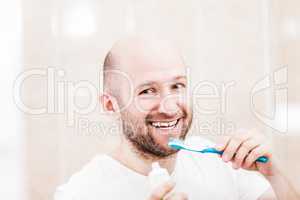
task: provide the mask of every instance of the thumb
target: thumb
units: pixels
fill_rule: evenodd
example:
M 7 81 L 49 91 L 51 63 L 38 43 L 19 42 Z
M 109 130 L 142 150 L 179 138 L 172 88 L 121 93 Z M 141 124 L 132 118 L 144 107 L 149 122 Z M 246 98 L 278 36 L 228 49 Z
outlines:
M 175 182 L 171 180 L 168 181 L 160 185 L 156 188 L 154 189 L 150 195 L 150 198 L 147 200 L 160 200 L 166 196 L 175 186 Z

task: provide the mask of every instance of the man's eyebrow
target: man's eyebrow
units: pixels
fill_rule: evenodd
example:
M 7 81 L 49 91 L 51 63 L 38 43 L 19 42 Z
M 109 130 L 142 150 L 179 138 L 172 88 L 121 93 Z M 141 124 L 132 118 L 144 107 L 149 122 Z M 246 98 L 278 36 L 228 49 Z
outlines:
M 154 85 L 158 83 L 154 81 L 147 81 L 143 83 L 139 85 L 138 84 L 138 88 L 145 87 L 145 86 Z M 177 76 L 170 80 L 173 80 L 171 81 L 175 80 L 186 79 L 186 76 L 179 75 L 181 76 Z
M 154 81 L 147 81 L 143 83 L 139 85 L 138 84 L 138 88 L 144 87 L 147 86 L 156 84 L 156 82 Z
M 181 76 L 177 76 L 173 79 L 175 80 L 182 79 L 186 79 L 186 76 L 180 75 Z

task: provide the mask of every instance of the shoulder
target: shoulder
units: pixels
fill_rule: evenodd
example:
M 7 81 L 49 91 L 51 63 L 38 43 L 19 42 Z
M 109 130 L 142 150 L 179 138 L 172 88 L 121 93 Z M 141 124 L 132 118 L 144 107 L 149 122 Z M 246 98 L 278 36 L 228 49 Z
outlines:
M 203 171 L 205 171 L 206 174 L 210 174 L 210 176 L 218 174 L 221 177 L 229 177 L 233 178 L 232 175 L 232 169 L 230 165 L 230 163 L 225 163 L 220 157 L 220 155 L 212 153 L 203 153 L 184 151 L 180 151 L 179 154 L 179 160 L 185 164 L 183 165 L 189 165 L 189 167 L 191 167 L 195 166 L 196 169 Z M 186 138 L 185 143 L 191 147 L 195 149 L 199 149 L 199 150 L 210 147 L 214 147 L 215 143 L 212 141 L 208 139 L 198 136 L 194 136 Z
M 88 163 L 79 171 L 73 174 L 66 183 L 57 187 L 55 194 L 55 200 L 61 200 L 72 199 L 75 197 L 87 197 L 100 182 L 101 178 L 103 174 L 102 163 L 105 161 L 106 157 L 105 155 L 99 155 L 95 157 Z
M 189 165 L 188 168 L 195 170 L 190 170 L 194 175 L 198 173 L 203 173 L 202 180 L 205 176 L 207 184 L 212 184 L 216 185 L 224 190 L 231 191 L 231 194 L 235 194 L 239 195 L 239 199 L 255 199 L 270 187 L 269 183 L 261 176 L 256 172 L 252 171 L 248 171 L 243 169 L 236 170 L 231 167 L 231 162 L 225 162 L 221 159 L 219 155 L 215 154 L 201 154 L 192 152 L 183 151 L 181 154 L 181 159 L 184 165 Z M 198 136 L 194 136 L 186 139 L 186 143 L 198 149 L 209 147 L 212 147 L 216 144 L 212 141 Z M 218 182 L 213 181 L 218 179 Z

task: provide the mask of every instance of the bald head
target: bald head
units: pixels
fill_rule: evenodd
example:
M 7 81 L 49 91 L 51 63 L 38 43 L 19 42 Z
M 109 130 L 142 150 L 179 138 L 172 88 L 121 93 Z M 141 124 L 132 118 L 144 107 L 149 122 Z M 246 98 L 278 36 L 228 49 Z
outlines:
M 159 65 L 168 65 L 173 64 L 169 62 L 182 62 L 180 54 L 177 48 L 170 42 L 165 40 L 157 39 L 147 39 L 139 37 L 129 37 L 131 38 L 126 38 L 119 41 L 115 43 L 107 55 L 105 61 L 104 66 L 116 66 L 124 68 L 125 67 L 129 67 L 133 65 L 145 64 L 146 61 L 148 64 Z
M 112 75 L 115 73 L 109 73 L 109 71 L 114 70 L 118 70 L 125 73 L 130 76 L 134 76 L 139 75 L 146 76 L 148 71 L 160 70 L 163 74 L 170 69 L 184 66 L 184 62 L 177 47 L 172 43 L 166 40 L 149 38 L 135 37 L 127 37 L 129 38 L 122 39 L 116 42 L 106 56 L 104 62 L 104 87 L 106 90 L 111 92 L 116 90 L 120 84 L 118 78 Z M 141 71 L 144 74 L 140 74 Z

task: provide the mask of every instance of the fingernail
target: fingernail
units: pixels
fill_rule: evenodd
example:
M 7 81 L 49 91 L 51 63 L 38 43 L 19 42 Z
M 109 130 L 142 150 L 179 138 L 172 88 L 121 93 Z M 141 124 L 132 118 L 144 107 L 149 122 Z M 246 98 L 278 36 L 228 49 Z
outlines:
M 222 159 L 226 162 L 230 159 L 228 157 L 225 153 L 222 157 Z
M 239 166 L 235 163 L 232 163 L 232 167 L 235 169 L 239 168 L 237 167 Z

